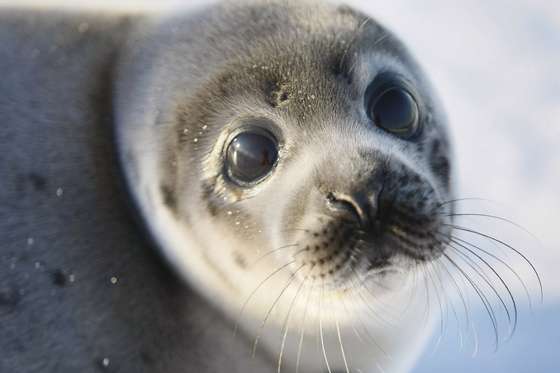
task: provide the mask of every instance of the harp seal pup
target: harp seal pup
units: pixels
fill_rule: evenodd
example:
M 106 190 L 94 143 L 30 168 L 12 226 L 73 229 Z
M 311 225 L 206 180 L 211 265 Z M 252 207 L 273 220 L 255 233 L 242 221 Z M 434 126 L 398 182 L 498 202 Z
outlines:
M 309 1 L 262 1 L 210 5 L 187 13 L 160 15 L 103 14 L 2 9 L 0 17 L 0 88 L 2 189 L 0 193 L 0 266 L 0 371 L 37 372 L 140 372 L 231 371 L 286 372 L 403 371 L 409 369 L 429 333 L 428 301 L 422 289 L 424 268 L 443 252 L 448 233 L 445 201 L 453 197 L 447 124 L 440 105 L 421 69 L 397 38 L 371 18 L 348 7 Z

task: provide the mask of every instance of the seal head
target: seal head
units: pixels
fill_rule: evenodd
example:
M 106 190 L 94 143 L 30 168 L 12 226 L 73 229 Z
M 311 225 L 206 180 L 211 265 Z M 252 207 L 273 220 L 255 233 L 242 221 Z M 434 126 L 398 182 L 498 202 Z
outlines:
M 173 16 L 150 26 L 150 30 L 131 42 L 122 64 L 117 119 L 121 155 L 130 188 L 147 226 L 171 264 L 197 289 L 234 318 L 241 308 L 244 331 L 265 341 L 270 351 L 278 352 L 278 341 L 290 319 L 302 328 L 302 336 L 321 329 L 321 340 L 331 334 L 343 340 L 351 327 L 365 323 L 383 347 L 373 354 L 347 341 L 347 351 L 358 365 L 384 360 L 383 364 L 405 366 L 408 359 L 388 363 L 381 352 L 409 349 L 426 334 L 417 330 L 418 315 L 404 316 L 396 329 L 368 315 L 371 309 L 385 319 L 390 313 L 379 302 L 401 310 L 410 298 L 412 278 L 422 272 L 415 270 L 441 255 L 449 233 L 448 202 L 453 196 L 447 124 L 441 108 L 421 69 L 398 39 L 371 18 L 345 7 L 305 2 L 258 2 L 212 6 L 187 18 Z M 323 364 L 312 352 L 299 356 L 297 343 L 281 343 L 287 364 L 300 363 L 312 371 Z M 345 368 L 346 355 L 330 352 L 327 342 L 322 346 L 328 368 Z

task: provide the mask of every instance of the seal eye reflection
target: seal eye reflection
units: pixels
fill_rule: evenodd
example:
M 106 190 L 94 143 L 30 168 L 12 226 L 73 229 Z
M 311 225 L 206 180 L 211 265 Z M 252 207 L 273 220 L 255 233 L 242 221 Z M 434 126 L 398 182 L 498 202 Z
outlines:
M 261 180 L 271 172 L 278 158 L 278 146 L 276 141 L 272 135 L 263 131 L 247 131 L 237 135 L 228 146 L 226 156 L 226 167 L 229 178 L 238 184 L 243 186 L 257 182 Z
M 376 126 L 401 138 L 408 139 L 418 133 L 419 129 L 419 111 L 417 103 L 410 92 L 403 88 L 398 86 L 386 87 L 377 94 L 373 95 L 372 99 L 369 105 L 369 115 Z

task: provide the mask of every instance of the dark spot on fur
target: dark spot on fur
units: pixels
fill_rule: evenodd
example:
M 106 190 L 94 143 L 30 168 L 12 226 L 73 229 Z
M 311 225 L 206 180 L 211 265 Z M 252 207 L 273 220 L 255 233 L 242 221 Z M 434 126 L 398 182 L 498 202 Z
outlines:
M 164 204 L 170 209 L 175 212 L 177 211 L 177 201 L 175 191 L 170 187 L 164 184 L 160 185 L 160 190 L 162 194 Z
M 351 57 L 345 54 L 333 59 L 330 64 L 330 69 L 335 78 L 339 79 L 345 82 L 349 85 L 352 85 L 353 81 L 351 76 L 348 71 L 348 59 Z
M 213 196 L 213 192 L 214 188 L 213 187 L 210 183 L 206 182 L 204 182 L 201 187 L 202 191 L 202 200 L 205 201 L 208 210 L 211 215 L 212 216 L 216 216 L 218 213 L 218 207 L 215 202 Z
M 60 287 L 64 287 L 69 284 L 68 276 L 63 270 L 59 269 L 56 269 L 51 275 L 53 284 Z
M 154 364 L 154 359 L 149 352 L 145 351 L 141 351 L 140 353 L 140 357 L 143 363 L 150 366 Z
M 432 144 L 429 157 L 430 157 L 430 161 L 431 167 L 433 171 L 436 175 L 442 179 L 446 186 L 450 185 L 449 184 L 450 172 L 450 164 L 448 159 L 443 149 L 440 140 L 436 139 Z
M 441 144 L 440 140 L 436 139 L 433 143 L 432 145 L 431 152 L 431 156 L 435 156 L 434 155 L 439 153 L 440 151 Z
M 13 287 L 4 286 L 0 288 L 0 315 L 14 312 L 21 299 L 21 297 L 17 290 Z
M 267 102 L 270 106 L 274 108 L 282 106 L 284 104 L 286 104 L 290 97 L 289 93 L 285 84 L 280 84 L 274 80 L 266 80 L 264 84 L 264 90 L 265 98 Z
M 233 257 L 234 261 L 240 268 L 245 269 L 247 268 L 247 263 L 245 257 L 241 254 L 239 252 L 235 251 L 234 253 L 233 251 Z
M 341 5 L 337 7 L 337 9 L 338 13 L 344 16 L 350 16 L 358 18 L 359 16 L 359 14 L 351 7 L 347 5 Z
M 46 186 L 47 183 L 46 178 L 41 175 L 34 173 L 30 173 L 28 176 L 30 182 L 34 189 L 38 191 L 42 191 L 45 190 Z
M 399 177 L 399 183 L 401 187 L 407 186 L 409 184 L 410 180 L 408 174 L 405 173 Z
M 435 159 L 432 160 L 432 168 L 435 174 L 442 178 L 442 179 L 447 186 L 449 184 L 450 172 L 450 167 L 449 160 L 444 156 L 440 156 Z
M 225 71 L 216 78 L 216 86 L 220 96 L 226 99 L 236 93 L 231 91 L 235 86 L 235 77 L 233 72 Z

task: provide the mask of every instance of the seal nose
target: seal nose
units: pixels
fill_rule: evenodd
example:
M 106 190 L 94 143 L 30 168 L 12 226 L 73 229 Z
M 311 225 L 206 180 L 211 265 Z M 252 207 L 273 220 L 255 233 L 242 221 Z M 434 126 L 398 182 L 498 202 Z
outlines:
M 330 192 L 326 196 L 327 202 L 327 207 L 332 211 L 357 221 L 362 227 L 369 227 L 376 219 L 379 207 L 377 199 L 378 193 L 372 192 L 359 192 L 347 195 Z

